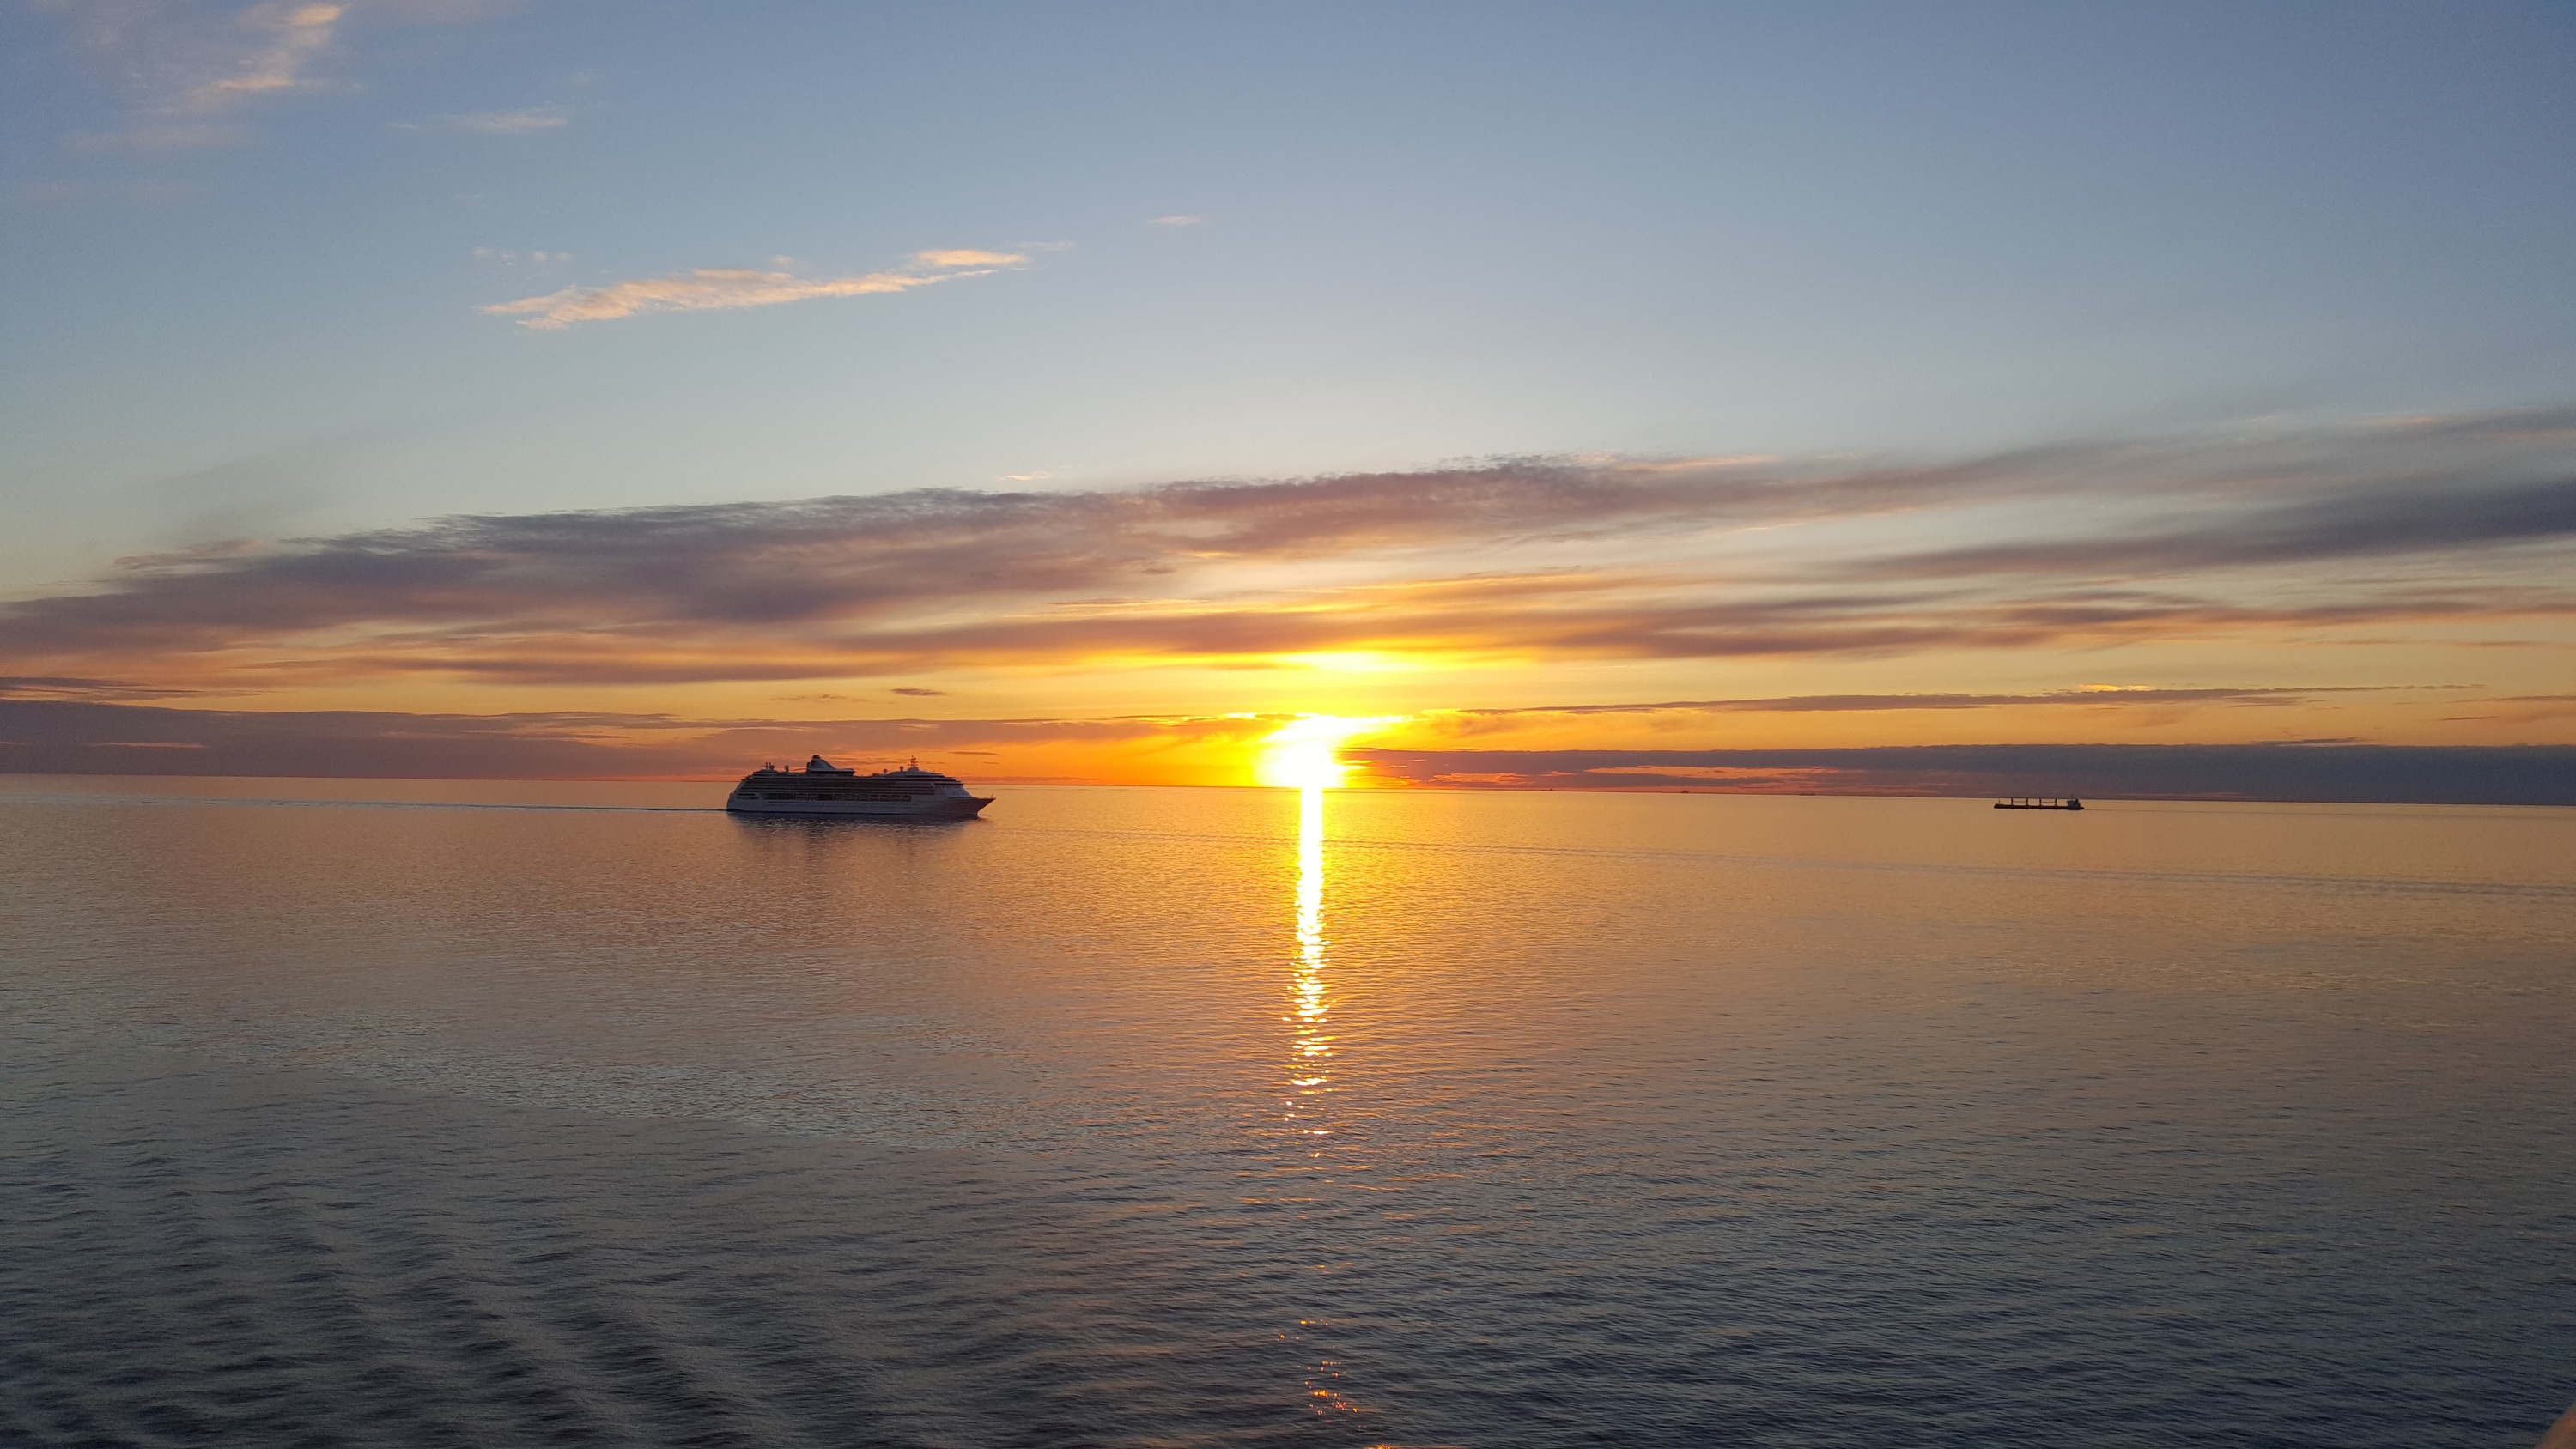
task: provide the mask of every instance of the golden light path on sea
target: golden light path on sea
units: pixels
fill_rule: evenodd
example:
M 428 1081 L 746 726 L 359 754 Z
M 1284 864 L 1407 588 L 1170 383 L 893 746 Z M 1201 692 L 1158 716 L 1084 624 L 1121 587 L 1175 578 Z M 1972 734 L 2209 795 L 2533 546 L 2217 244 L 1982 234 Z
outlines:
M 1324 931 L 1324 784 L 1314 783 L 1299 786 L 1298 870 L 1296 880 L 1296 952 L 1292 964 L 1288 1021 L 1290 1054 L 1283 1122 L 1307 1160 L 1330 1181 L 1327 1154 L 1334 1133 L 1329 1105 L 1334 1048 L 1327 974 L 1329 944 Z M 1316 1413 L 1360 1413 L 1360 1407 L 1341 1392 L 1339 1363 L 1326 1356 L 1315 1361 L 1307 1373 L 1304 1390 Z M 1304 1339 L 1305 1330 L 1327 1326 L 1328 1320 L 1300 1319 L 1297 1338 Z

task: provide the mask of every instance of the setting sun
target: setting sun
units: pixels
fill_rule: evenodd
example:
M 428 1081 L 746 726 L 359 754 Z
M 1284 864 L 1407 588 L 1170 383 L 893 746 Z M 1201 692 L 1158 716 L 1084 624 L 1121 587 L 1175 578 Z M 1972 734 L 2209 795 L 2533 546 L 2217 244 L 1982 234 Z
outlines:
M 1310 715 L 1300 717 L 1263 739 L 1255 776 L 1260 784 L 1281 788 L 1310 789 L 1339 787 L 1347 767 L 1338 757 L 1338 746 L 1354 736 L 1398 721 L 1394 716 L 1349 717 Z

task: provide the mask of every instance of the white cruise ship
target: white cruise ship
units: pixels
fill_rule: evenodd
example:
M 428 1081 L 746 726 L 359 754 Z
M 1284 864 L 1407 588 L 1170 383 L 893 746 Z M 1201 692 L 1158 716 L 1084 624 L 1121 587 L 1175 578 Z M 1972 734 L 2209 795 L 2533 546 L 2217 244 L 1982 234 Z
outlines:
M 815 754 L 802 770 L 765 766 L 742 778 L 726 801 L 726 809 L 733 813 L 771 815 L 947 819 L 975 817 L 992 799 L 971 795 L 959 779 L 919 768 L 917 761 L 902 768 L 861 776 L 853 769 L 837 767 Z

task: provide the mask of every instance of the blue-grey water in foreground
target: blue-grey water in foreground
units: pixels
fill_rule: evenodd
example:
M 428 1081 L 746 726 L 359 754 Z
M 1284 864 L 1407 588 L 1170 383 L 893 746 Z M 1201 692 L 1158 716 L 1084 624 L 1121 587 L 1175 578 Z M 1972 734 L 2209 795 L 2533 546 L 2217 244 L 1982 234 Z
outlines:
M 42 1444 L 1302 1445 L 2529 1446 L 2576 1387 L 2576 811 L 2118 804 L 2071 816 L 1994 812 L 1973 801 L 1351 792 L 1308 803 L 1280 792 L 1003 788 L 989 820 L 945 828 L 732 819 L 702 806 L 723 787 L 20 779 L 0 783 L 0 1441 Z

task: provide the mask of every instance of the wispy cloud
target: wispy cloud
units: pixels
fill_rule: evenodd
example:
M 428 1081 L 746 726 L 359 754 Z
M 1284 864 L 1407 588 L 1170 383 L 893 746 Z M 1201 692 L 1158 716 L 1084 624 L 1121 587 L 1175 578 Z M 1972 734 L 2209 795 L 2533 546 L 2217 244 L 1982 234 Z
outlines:
M 523 252 L 518 249 L 478 246 L 471 250 L 475 260 L 501 266 L 536 265 L 562 265 L 573 260 L 572 254 L 566 251 L 549 251 L 541 249 Z
M 107 202 L 138 206 L 165 206 L 195 201 L 207 194 L 209 188 L 201 181 L 180 181 L 156 177 L 97 177 L 74 180 L 25 181 L 9 188 L 9 197 L 20 204 L 52 206 Z
M 245 7 L 176 7 L 123 0 L 59 0 L 38 7 L 66 17 L 76 44 L 109 72 L 142 113 L 137 131 L 176 124 L 172 118 L 216 112 L 245 98 L 308 87 L 310 65 L 330 47 L 346 9 L 343 5 L 302 0 L 267 0 Z
M 1168 215 L 1151 219 L 1148 224 L 1165 227 L 1191 227 L 1203 224 L 1206 218 L 1196 215 Z
M 548 105 L 509 110 L 440 116 L 426 120 L 392 123 L 398 129 L 418 131 L 447 130 L 486 135 L 516 135 L 562 128 L 570 123 L 573 114 L 568 106 Z
M 271 0 L 238 13 L 233 23 L 247 38 L 229 71 L 209 78 L 188 89 L 182 103 L 190 109 L 211 110 L 243 97 L 291 89 L 308 83 L 303 74 L 306 65 L 331 43 L 335 27 L 345 13 L 345 6 L 325 3 L 298 3 L 294 0 Z
M 328 88 L 316 71 L 338 45 L 354 6 L 310 0 L 266 0 L 246 6 L 164 3 L 160 0 L 37 0 L 36 8 L 63 17 L 73 45 L 126 97 L 127 119 L 114 129 L 70 136 L 67 143 L 75 150 L 160 149 L 230 144 L 248 137 L 249 130 L 226 115 L 259 98 Z M 475 18 L 497 7 L 460 0 L 367 0 L 366 15 L 377 24 L 444 23 Z M 496 114 L 494 121 L 537 113 Z
M 247 133 L 239 125 L 196 119 L 169 119 L 161 120 L 139 120 L 117 131 L 75 134 L 67 138 L 65 144 L 74 151 L 165 150 L 230 145 L 242 140 Z
M 88 703 L 121 702 L 192 697 L 202 692 L 188 689 L 152 687 L 125 681 L 59 676 L 0 676 L 0 699 L 63 701 Z
M 2506 643 L 2563 639 L 2576 617 L 2575 520 L 2563 496 L 2576 467 L 2576 432 L 2531 414 L 2401 432 L 2361 426 L 2281 436 L 2068 446 L 1930 466 L 1751 460 L 1515 459 L 1444 469 L 1258 482 L 1186 482 L 1122 491 L 952 492 L 488 517 L 277 543 L 238 543 L 131 559 L 94 589 L 0 606 L 0 665 L 30 676 L 113 674 L 191 689 L 425 673 L 499 682 L 612 683 L 917 676 L 947 666 L 1295 668 L 1300 657 L 1371 652 L 1500 664 L 2068 650 L 2151 643 L 2460 636 L 2472 624 Z M 2087 706 L 2252 707 L 2286 695 L 2257 690 L 1827 695 L 1654 707 L 1723 711 Z M 2009 531 L 2011 549 L 1926 548 L 1926 541 Z
M 2576 534 L 2576 476 L 2470 490 L 2424 487 L 2422 480 L 2404 480 L 2281 502 L 2213 510 L 2164 528 L 2122 537 L 2039 540 L 1905 554 L 1863 563 L 1858 569 L 1882 577 L 1984 576 L 2033 573 L 2130 578 L 2229 565 L 2265 566 L 2335 558 L 2485 548 L 2527 541 L 2552 541 Z
M 553 293 L 482 307 L 484 314 L 520 318 L 520 326 L 542 330 L 658 312 L 722 310 L 773 305 L 816 298 L 898 293 L 934 284 L 1025 266 L 1025 254 L 967 249 L 921 251 L 902 269 L 841 277 L 807 277 L 784 271 L 703 268 L 661 277 L 629 280 L 592 287 L 571 287 Z

